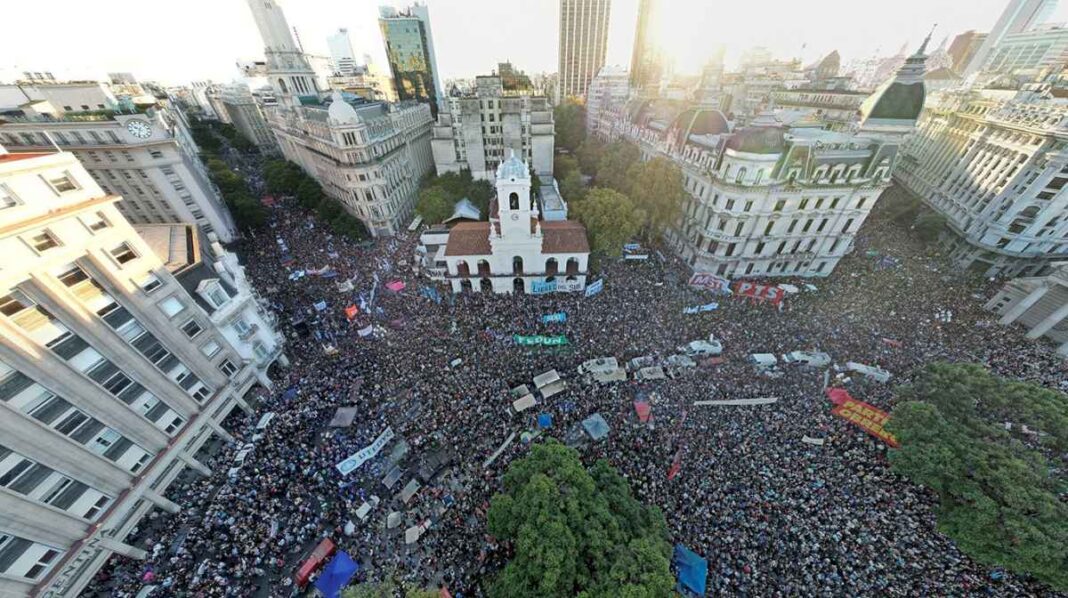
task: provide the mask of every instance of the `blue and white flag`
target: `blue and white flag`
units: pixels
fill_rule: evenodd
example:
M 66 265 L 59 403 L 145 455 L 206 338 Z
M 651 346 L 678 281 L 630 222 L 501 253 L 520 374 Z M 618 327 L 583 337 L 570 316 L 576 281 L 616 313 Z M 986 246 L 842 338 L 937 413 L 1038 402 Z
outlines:
M 718 309 L 718 303 L 710 303 L 705 305 L 688 307 L 684 309 L 684 314 L 694 314 L 711 311 Z
M 567 321 L 567 316 L 566 312 L 558 312 L 553 314 L 543 315 L 541 319 L 543 323 L 563 323 Z
M 595 295 L 599 293 L 603 290 L 604 284 L 604 280 L 600 279 L 588 285 L 585 290 L 585 297 L 590 297 Z

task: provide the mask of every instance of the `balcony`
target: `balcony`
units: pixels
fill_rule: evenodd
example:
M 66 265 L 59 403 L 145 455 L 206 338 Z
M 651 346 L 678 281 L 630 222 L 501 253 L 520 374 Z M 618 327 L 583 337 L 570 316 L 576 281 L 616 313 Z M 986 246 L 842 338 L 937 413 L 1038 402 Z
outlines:
M 245 341 L 254 336 L 259 330 L 259 325 L 255 322 L 244 331 L 238 334 L 240 340 Z

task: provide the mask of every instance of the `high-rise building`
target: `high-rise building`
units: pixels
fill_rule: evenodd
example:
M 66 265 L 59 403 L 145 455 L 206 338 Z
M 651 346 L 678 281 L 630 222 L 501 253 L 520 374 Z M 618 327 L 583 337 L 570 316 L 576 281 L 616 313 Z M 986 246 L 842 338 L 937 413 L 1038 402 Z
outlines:
M 372 235 L 391 235 L 405 227 L 414 210 L 419 180 L 433 169 L 434 163 L 430 143 L 432 122 L 431 106 L 413 101 L 391 104 L 345 94 L 335 90 L 330 95 L 320 92 L 306 57 L 297 50 L 277 0 L 266 3 L 256 0 L 248 2 L 264 40 L 268 74 L 276 91 L 277 105 L 266 109 L 268 123 L 285 158 L 297 164 L 320 184 L 327 195 L 364 224 Z
M 1055 8 L 1058 0 L 1009 0 L 1008 4 L 991 31 L 984 40 L 967 65 L 960 69 L 962 76 L 967 77 L 981 70 L 987 63 L 997 47 L 1002 43 L 1006 36 L 1031 31 L 1046 20 Z
M 585 98 L 589 83 L 597 74 L 604 65 L 607 46 L 607 36 L 610 13 L 611 0 L 560 0 L 559 9 L 559 66 L 555 100 L 557 104 L 571 97 Z
M 1068 122 L 1068 106 L 1062 100 L 1048 99 L 1037 93 L 1000 90 L 959 90 L 934 94 L 916 131 L 904 149 L 901 166 L 894 174 L 901 185 L 946 219 L 948 229 L 940 241 L 953 261 L 961 267 L 986 276 L 1038 275 L 1047 271 L 1052 263 L 1068 259 L 1068 218 L 1064 218 L 1068 204 L 1068 154 L 1063 134 Z
M 438 69 L 428 9 L 425 4 L 417 2 L 402 11 L 388 6 L 380 7 L 379 23 L 388 61 L 394 81 L 397 97 L 401 100 L 413 99 L 431 104 L 434 116 L 444 108 L 444 94 Z
M 245 396 L 255 386 L 271 387 L 266 370 L 276 361 L 285 366 L 281 336 L 273 331 L 273 317 L 262 308 L 236 259 L 186 224 L 151 225 L 135 230 L 115 207 L 121 198 L 103 191 L 70 152 L 8 154 L 0 147 L 0 247 L 5 257 L 0 283 L 0 463 L 0 596 L 76 596 L 113 553 L 144 560 L 146 552 L 129 544 L 126 538 L 154 508 L 176 513 L 181 507 L 164 497 L 170 484 L 187 468 L 209 475 L 196 454 L 213 435 L 233 441 L 220 423 L 236 408 L 249 409 Z
M 513 152 L 524 161 L 530 163 L 538 176 L 553 176 L 554 129 L 553 110 L 547 98 L 532 95 L 528 92 L 504 92 L 500 76 L 479 76 L 473 92 L 462 96 L 450 96 L 447 100 L 448 110 L 439 113 L 433 132 L 432 146 L 437 174 L 469 170 L 474 178 L 493 181 L 498 166 Z
M 630 79 L 628 71 L 619 66 L 605 65 L 590 83 L 587 94 L 586 111 L 586 124 L 588 136 L 600 136 L 600 131 L 612 129 L 610 120 L 614 117 L 616 110 L 626 102 L 630 93 Z
M 955 36 L 949 47 L 948 52 L 952 60 L 950 67 L 959 73 L 967 66 L 986 38 L 987 34 L 970 30 Z
M 229 118 L 229 122 L 248 140 L 255 145 L 262 151 L 269 153 L 277 152 L 277 143 L 274 136 L 269 127 L 258 102 L 247 85 L 239 84 L 222 86 L 220 97 L 222 105 Z
M 206 233 L 213 233 L 223 242 L 231 242 L 238 236 L 234 221 L 198 156 L 198 150 L 189 133 L 184 114 L 168 101 L 149 106 L 117 104 L 102 110 L 96 106 L 110 106 L 98 83 L 63 84 L 64 91 L 43 90 L 50 98 L 0 110 L 0 143 L 20 151 L 49 151 L 56 145 L 75 154 L 100 186 L 107 192 L 124 197 L 117 207 L 129 221 L 136 224 L 175 222 L 195 223 Z M 83 106 L 93 106 L 93 111 L 78 110 Z M 33 87 L 40 91 L 48 85 L 39 84 Z
M 350 76 L 356 73 L 356 60 L 347 28 L 341 28 L 335 33 L 327 37 L 327 42 L 334 73 L 343 76 Z
M 630 87 L 637 89 L 658 85 L 662 74 L 661 54 L 657 39 L 660 22 L 660 0 L 640 0 L 630 67 Z
M 1011 74 L 1018 71 L 1029 71 L 1036 72 L 1046 69 L 1060 68 L 1068 61 L 1068 28 L 1041 28 L 1023 32 L 1006 35 L 989 56 L 988 62 L 981 66 L 981 71 L 989 73 Z

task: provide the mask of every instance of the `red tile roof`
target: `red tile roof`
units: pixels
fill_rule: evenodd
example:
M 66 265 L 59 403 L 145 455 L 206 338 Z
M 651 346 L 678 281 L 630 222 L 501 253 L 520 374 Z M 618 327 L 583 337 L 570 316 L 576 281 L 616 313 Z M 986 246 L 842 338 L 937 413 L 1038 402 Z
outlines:
M 489 238 L 490 223 L 485 221 L 477 222 L 462 222 L 457 224 L 450 229 L 445 252 L 446 256 L 491 255 L 491 249 Z
M 55 152 L 29 152 L 25 153 L 18 153 L 0 154 L 0 163 L 11 162 L 21 160 L 51 155 Z
M 567 221 L 540 221 L 543 240 L 542 254 L 586 253 L 590 251 L 585 228 L 580 222 L 567 220 Z M 489 235 L 491 223 L 483 221 L 477 222 L 463 222 L 455 225 L 450 230 L 445 252 L 446 256 L 490 255 L 492 251 L 489 239 Z M 531 218 L 531 231 L 533 232 L 539 221 Z
M 541 221 L 541 226 L 543 238 L 543 254 L 571 253 L 589 253 L 590 250 L 584 225 L 576 221 L 567 220 L 563 221 Z

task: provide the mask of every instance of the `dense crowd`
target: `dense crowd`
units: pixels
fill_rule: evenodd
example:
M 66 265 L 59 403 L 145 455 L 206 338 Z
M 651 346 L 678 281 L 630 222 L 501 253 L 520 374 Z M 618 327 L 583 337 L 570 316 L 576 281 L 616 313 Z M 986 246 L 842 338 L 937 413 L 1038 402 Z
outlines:
M 1028 581 L 976 565 L 935 529 L 932 494 L 890 473 L 881 442 L 829 413 L 824 370 L 786 367 L 778 378 L 761 375 L 745 361 L 749 353 L 819 349 L 841 363 L 849 360 L 882 366 L 894 375 L 891 385 L 830 375 L 857 397 L 887 411 L 894 405 L 893 386 L 932 360 L 979 361 L 1001 374 L 1054 386 L 1064 378 L 1063 361 L 1046 347 L 1000 327 L 982 305 L 995 286 L 965 278 L 877 213 L 863 230 L 856 250 L 827 278 L 787 298 L 781 309 L 722 297 L 717 311 L 685 315 L 684 308 L 718 299 L 688 287 L 685 266 L 656 251 L 649 261 L 602 261 L 603 293 L 541 296 L 442 295 L 437 302 L 421 290 L 431 283 L 411 272 L 416 235 L 408 232 L 365 248 L 330 235 L 287 198 L 271 209 L 271 229 L 248 240 L 241 249 L 250 278 L 278 314 L 290 361 L 253 414 L 236 413 L 228 428 L 237 439 L 206 459 L 214 473 L 171 488 L 167 496 L 183 507 L 177 515 L 159 514 L 143 524 L 135 542 L 151 554 L 145 562 L 116 556 L 84 595 L 133 596 L 148 580 L 161 586 L 154 596 L 288 596 L 295 566 L 321 538 L 329 537 L 361 563 L 360 582 L 391 577 L 425 587 L 447 586 L 454 595 L 479 595 L 508 552 L 486 533 L 486 508 L 508 463 L 526 453 L 527 445 L 516 440 L 487 468 L 483 463 L 511 433 L 532 429 L 538 412 L 554 415 L 551 435 L 562 436 L 595 411 L 611 426 L 606 440 L 582 444 L 583 459 L 607 458 L 629 479 L 638 498 L 663 509 L 673 540 L 709 559 L 709 592 L 719 595 L 1032 595 L 1044 590 Z M 723 341 L 725 361 L 680 371 L 672 380 L 599 386 L 579 378 L 574 368 L 587 358 L 669 356 L 679 345 L 713 334 Z M 510 390 L 553 367 L 570 383 L 567 389 L 527 412 L 509 415 Z M 395 496 L 427 456 L 447 448 L 457 459 L 405 504 Z M 345 477 L 334 465 L 372 441 L 389 426 L 397 436 L 382 453 Z M 226 475 L 238 447 L 251 440 L 258 417 L 269 411 L 277 414 L 236 476 Z M 527 348 L 510 343 L 511 334 L 565 334 L 571 343 L 563 348 Z M 728 407 L 692 405 L 698 399 L 778 397 L 772 405 Z M 357 406 L 357 421 L 349 428 L 328 427 L 337 406 Z M 641 424 L 632 405 L 639 393 L 652 402 L 652 419 Z M 404 544 L 404 530 L 429 519 L 433 524 L 415 544 Z M 394 459 L 407 470 L 390 490 L 381 482 Z M 309 275 L 291 281 L 292 272 L 327 267 L 337 272 L 334 278 Z M 382 499 L 363 522 L 353 512 L 372 495 Z M 567 323 L 542 324 L 541 315 L 566 311 Z M 677 457 L 682 470 L 669 481 L 667 471 Z M 399 293 L 385 289 L 395 279 L 407 284 Z M 390 512 L 400 512 L 400 525 L 385 525 Z M 350 304 L 360 309 L 351 321 L 343 310 Z M 822 446 L 801 442 L 804 436 L 825 440 Z

